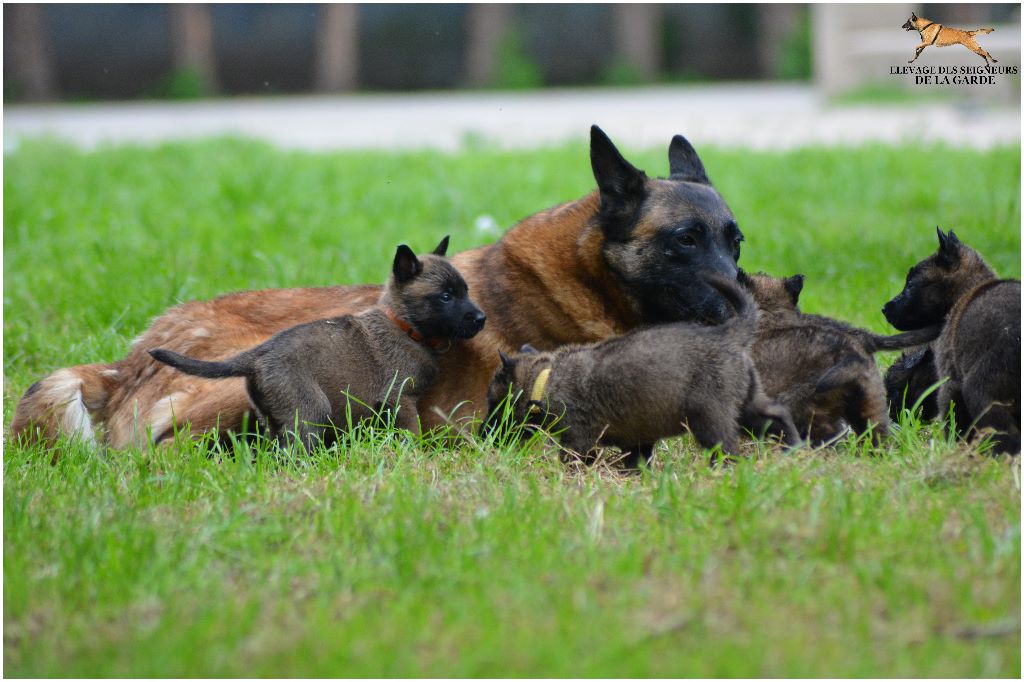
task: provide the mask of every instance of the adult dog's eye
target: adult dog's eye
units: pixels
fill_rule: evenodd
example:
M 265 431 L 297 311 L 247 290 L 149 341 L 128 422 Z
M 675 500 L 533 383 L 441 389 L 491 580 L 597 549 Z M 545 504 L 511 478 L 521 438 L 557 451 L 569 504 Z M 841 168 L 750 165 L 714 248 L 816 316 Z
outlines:
M 675 234 L 676 241 L 681 245 L 688 248 L 697 246 L 697 242 L 694 236 L 689 232 L 684 232 Z
M 445 291 L 440 294 L 439 299 L 441 302 L 446 303 L 450 302 L 453 298 L 451 293 Z

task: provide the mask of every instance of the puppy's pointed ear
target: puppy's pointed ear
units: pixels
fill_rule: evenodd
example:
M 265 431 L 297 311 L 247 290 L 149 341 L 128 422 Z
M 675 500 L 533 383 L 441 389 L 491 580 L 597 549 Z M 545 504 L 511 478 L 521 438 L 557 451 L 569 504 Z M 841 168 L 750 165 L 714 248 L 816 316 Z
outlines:
M 677 135 L 672 138 L 669 148 L 670 179 L 711 185 L 702 162 L 693 147 L 686 138 L 681 135 Z
M 536 354 L 540 352 L 529 343 L 521 345 L 520 351 L 521 353 L 530 354 Z
M 939 241 L 938 260 L 939 264 L 945 267 L 951 267 L 955 265 L 959 262 L 961 253 L 960 250 L 961 243 L 955 234 L 951 229 L 946 235 L 938 227 L 936 228 Z
M 511 358 L 499 350 L 498 353 L 502 364 L 502 368 L 507 370 L 512 367 L 516 363 Z
M 803 287 L 805 276 L 801 274 L 796 274 L 783 280 L 784 288 L 788 294 L 794 306 L 798 304 L 799 297 Z
M 450 235 L 446 235 L 432 252 L 435 255 L 443 257 L 445 256 L 449 243 Z
M 411 249 L 406 244 L 401 244 L 397 248 L 393 264 L 393 274 L 397 282 L 406 282 L 419 275 L 422 270 L 422 264 Z
M 605 220 L 606 230 L 610 228 L 614 231 L 617 222 L 626 222 L 621 219 L 632 216 L 639 208 L 644 198 L 646 175 L 627 161 L 604 132 L 595 124 L 591 129 L 590 155 L 593 173 L 599 189 L 602 214 L 611 221 Z M 621 237 L 625 235 L 615 235 Z

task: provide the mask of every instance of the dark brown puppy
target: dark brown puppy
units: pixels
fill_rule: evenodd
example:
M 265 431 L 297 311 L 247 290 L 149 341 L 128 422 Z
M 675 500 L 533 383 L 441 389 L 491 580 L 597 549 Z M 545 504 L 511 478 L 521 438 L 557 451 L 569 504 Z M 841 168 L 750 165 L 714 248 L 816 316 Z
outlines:
M 587 459 L 598 444 L 622 449 L 626 466 L 636 466 L 641 458 L 649 459 L 657 440 L 681 434 L 687 427 L 701 446 L 708 449 L 720 444 L 723 453 L 736 453 L 740 425 L 760 433 L 773 424 L 782 430 L 789 445 L 800 440 L 787 410 L 764 396 L 750 353 L 759 314 L 751 298 L 733 281 L 710 274 L 706 281 L 736 308 L 736 315 L 715 327 L 683 322 L 652 326 L 597 344 L 570 346 L 542 353 L 529 348 L 511 358 L 501 354 L 502 365 L 491 382 L 488 394 L 489 418 L 485 429 L 494 427 L 503 418 L 561 430 L 562 445 Z M 512 400 L 511 415 L 506 415 L 501 403 Z
M 911 347 L 886 371 L 883 382 L 886 390 L 890 419 L 897 422 L 903 406 L 911 407 L 924 395 L 920 408 L 922 419 L 933 419 L 937 413 L 937 391 L 925 392 L 937 382 L 932 352 L 928 346 Z M 930 341 L 937 337 L 942 328 L 937 324 L 926 330 L 890 335 L 879 335 L 833 318 L 800 312 L 801 319 L 814 322 L 843 332 L 863 345 L 866 352 L 872 354 L 881 351 L 904 349 L 915 344 L 917 340 Z M 795 292 L 794 305 L 798 303 L 799 289 Z M 800 279 L 801 288 L 803 278 L 797 274 Z
M 800 433 L 815 442 L 826 441 L 839 433 L 846 423 L 859 434 L 870 429 L 875 439 L 885 436 L 889 424 L 885 389 L 872 353 L 918 345 L 936 338 L 939 327 L 891 336 L 882 336 L 824 316 L 802 314 L 797 306 L 804 279 L 801 274 L 782 279 L 761 273 L 749 274 L 740 272 L 740 282 L 749 289 L 761 310 L 761 320 L 752 354 L 767 393 L 789 409 Z
M 667 179 L 650 178 L 627 161 L 597 126 L 591 130 L 590 163 L 599 190 L 580 199 L 525 218 L 497 243 L 458 254 L 452 258 L 489 320 L 483 332 L 441 356 L 441 377 L 420 401 L 419 412 L 426 426 L 443 423 L 444 417 L 471 418 L 485 409 L 488 384 L 498 364 L 497 350 L 510 352 L 529 342 L 542 349 L 602 340 L 647 323 L 688 319 L 721 320 L 728 306 L 699 276 L 712 271 L 734 279 L 742 235 L 724 199 L 710 184 L 704 167 L 690 143 L 677 135 L 668 147 L 670 174 Z M 170 438 L 176 428 L 199 432 L 240 428 L 249 403 L 242 379 L 212 381 L 178 372 L 152 359 L 147 350 L 159 347 L 206 360 L 224 359 L 265 341 L 279 331 L 306 322 L 359 312 L 375 305 L 381 291 L 377 285 L 238 292 L 209 301 L 192 301 L 172 308 L 153 322 L 121 361 L 63 368 L 42 379 L 20 400 L 11 427 L 12 435 L 53 439 L 65 432 L 118 447 Z
M 938 382 L 932 347 L 928 345 L 907 350 L 886 371 L 884 378 L 891 420 L 898 421 L 902 410 L 911 408 L 920 401 L 920 419 L 931 420 L 938 416 L 937 390 L 927 391 Z
M 997 451 L 1014 453 L 1020 451 L 1021 292 L 1019 280 L 1000 280 L 978 253 L 960 242 L 951 229 L 947 235 L 938 230 L 939 251 L 910 268 L 903 291 L 884 306 L 883 314 L 898 329 L 916 329 L 928 325 L 943 324 L 942 334 L 932 345 L 938 377 L 947 379 L 938 392 L 938 414 L 945 418 L 952 405 L 957 431 L 962 434 L 985 428 L 995 429 Z
M 405 245 L 398 246 L 391 275 L 377 306 L 368 311 L 299 325 L 278 333 L 269 340 L 228 360 L 213 362 L 197 360 L 161 348 L 150 351 L 153 358 L 189 374 L 206 378 L 245 377 L 249 399 L 273 435 L 286 442 L 295 436 L 309 449 L 318 441 L 331 440 L 335 429 L 343 430 L 382 411 L 395 411 L 395 425 L 419 433 L 417 402 L 439 375 L 436 349 L 457 339 L 470 339 L 483 327 L 485 316 L 469 299 L 466 282 L 444 256 L 449 240 L 446 236 L 433 253 L 419 258 Z

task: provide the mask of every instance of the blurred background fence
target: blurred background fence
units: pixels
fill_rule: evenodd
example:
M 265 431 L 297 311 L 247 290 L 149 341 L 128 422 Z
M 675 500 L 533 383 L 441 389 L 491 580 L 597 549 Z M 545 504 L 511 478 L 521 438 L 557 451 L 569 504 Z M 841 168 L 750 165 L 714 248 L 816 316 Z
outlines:
M 511 89 L 550 86 L 647 84 L 733 80 L 816 80 L 833 92 L 865 85 L 856 64 L 880 62 L 904 63 L 916 42 L 898 29 L 912 8 L 923 16 L 941 16 L 944 23 L 972 27 L 994 24 L 1008 28 L 987 37 L 1016 52 L 1000 61 L 1020 65 L 1020 4 L 971 4 L 862 6 L 785 4 L 603 4 L 541 5 L 403 4 L 136 4 L 132 5 L 4 4 L 4 98 L 6 102 L 156 98 L 190 98 L 225 95 L 477 88 Z M 850 22 L 864 37 L 850 42 L 843 21 Z M 977 58 L 965 52 L 954 56 L 962 63 Z M 867 41 L 884 49 L 859 49 Z

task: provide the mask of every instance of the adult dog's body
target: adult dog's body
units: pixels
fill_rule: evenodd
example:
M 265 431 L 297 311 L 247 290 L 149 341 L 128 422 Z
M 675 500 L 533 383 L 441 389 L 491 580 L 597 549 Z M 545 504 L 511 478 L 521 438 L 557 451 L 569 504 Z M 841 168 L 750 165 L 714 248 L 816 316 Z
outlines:
M 915 56 L 907 63 L 913 63 L 928 46 L 943 47 L 960 44 L 983 58 L 988 65 L 990 59 L 993 64 L 998 62 L 992 55 L 979 46 L 975 36 L 979 34 L 987 34 L 993 32 L 993 28 L 984 28 L 973 30 L 965 30 L 948 27 L 936 22 L 918 17 L 913 12 L 910 17 L 901 27 L 907 31 L 918 31 L 922 42 L 915 48 Z
M 418 407 L 425 426 L 437 425 L 445 415 L 469 416 L 486 408 L 486 389 L 498 363 L 498 350 L 510 352 L 527 342 L 543 350 L 566 344 L 598 341 L 642 324 L 689 318 L 717 322 L 728 316 L 728 304 L 696 275 L 708 271 L 735 278 L 741 235 L 723 198 L 711 187 L 699 157 L 684 137 L 676 136 L 669 147 L 670 179 L 651 179 L 627 162 L 599 128 L 591 130 L 591 162 L 599 191 L 524 219 L 497 243 L 458 254 L 452 258 L 489 320 L 481 334 L 440 356 L 440 377 Z M 379 286 L 340 286 L 332 287 L 238 292 L 209 301 L 182 303 L 155 320 L 122 361 L 63 368 L 31 386 L 19 404 L 11 427 L 14 437 L 38 434 L 50 441 L 62 431 L 118 447 L 169 438 L 175 426 L 189 425 L 193 433 L 239 428 L 249 407 L 242 379 L 211 381 L 188 376 L 154 361 L 147 351 L 159 347 L 202 359 L 221 360 L 264 341 L 285 328 L 310 321 L 359 312 L 373 306 L 380 294 Z

